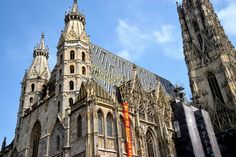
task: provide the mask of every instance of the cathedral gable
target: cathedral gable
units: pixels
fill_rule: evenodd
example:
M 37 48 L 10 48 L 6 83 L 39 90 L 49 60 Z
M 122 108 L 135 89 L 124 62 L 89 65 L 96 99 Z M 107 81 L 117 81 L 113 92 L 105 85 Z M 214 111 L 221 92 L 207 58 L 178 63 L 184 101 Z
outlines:
M 78 36 L 73 27 L 72 27 L 66 37 L 66 40 L 78 40 L 79 39 Z

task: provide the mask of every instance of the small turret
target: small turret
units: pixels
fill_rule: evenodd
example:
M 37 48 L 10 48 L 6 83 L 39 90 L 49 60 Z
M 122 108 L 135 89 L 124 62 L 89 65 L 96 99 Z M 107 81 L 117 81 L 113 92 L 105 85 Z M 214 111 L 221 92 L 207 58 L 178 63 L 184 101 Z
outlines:
M 35 47 L 33 56 L 34 58 L 33 62 L 31 66 L 28 71 L 27 75 L 27 79 L 40 79 L 49 80 L 50 74 L 48 63 L 49 53 L 47 48 L 45 47 L 45 43 L 44 38 L 45 36 L 43 32 L 41 36 L 40 44 Z
M 26 72 L 22 83 L 21 108 L 20 109 L 21 111 L 23 106 L 23 110 L 25 110 L 30 107 L 34 104 L 40 99 L 42 98 L 43 93 L 45 93 L 46 87 L 50 77 L 50 72 L 48 63 L 49 53 L 49 52 L 45 45 L 45 37 L 44 33 L 42 33 L 40 42 L 39 44 L 35 46 L 33 54 L 33 61 L 30 67 Z

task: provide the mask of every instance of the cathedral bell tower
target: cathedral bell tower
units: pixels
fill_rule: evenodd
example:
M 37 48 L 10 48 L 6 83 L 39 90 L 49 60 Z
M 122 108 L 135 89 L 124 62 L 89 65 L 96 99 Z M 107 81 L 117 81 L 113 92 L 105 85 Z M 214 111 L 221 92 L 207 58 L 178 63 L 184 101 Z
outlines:
M 77 96 L 82 82 L 87 80 L 90 76 L 90 50 L 89 46 L 90 44 L 90 40 L 86 33 L 85 28 L 85 16 L 79 12 L 78 7 L 77 0 L 74 0 L 74 4 L 70 11 L 66 14 L 65 19 L 65 27 L 61 34 L 61 36 L 58 44 L 57 61 L 57 66 L 56 89 L 56 99 L 58 106 L 58 111 L 63 118 L 65 115 L 65 110 L 76 101 Z
M 194 103 L 205 108 L 210 112 L 214 127 L 216 132 L 236 127 L 235 117 L 236 109 L 236 51 L 226 35 L 214 10 L 212 5 L 209 0 L 183 0 L 182 5 L 177 5 L 182 32 L 185 59 L 188 69 L 188 74 L 189 76 L 191 89 L 193 96 Z

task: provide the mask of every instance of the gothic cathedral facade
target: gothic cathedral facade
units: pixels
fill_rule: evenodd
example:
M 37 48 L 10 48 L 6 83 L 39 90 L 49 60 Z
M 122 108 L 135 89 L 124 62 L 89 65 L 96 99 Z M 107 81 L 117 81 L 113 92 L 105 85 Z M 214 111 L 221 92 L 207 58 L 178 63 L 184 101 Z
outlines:
M 176 153 L 173 137 L 174 132 L 173 123 L 173 113 L 170 101 L 176 98 L 175 88 L 171 82 L 136 65 L 92 43 L 85 30 L 86 18 L 78 9 L 77 0 L 74 0 L 73 6 L 65 16 L 65 25 L 57 46 L 57 63 L 51 72 L 48 65 L 49 50 L 45 46 L 45 37 L 43 33 L 40 42 L 33 51 L 33 62 L 23 78 L 17 124 L 13 143 L 5 156 L 18 157 L 129 157 L 175 157 Z M 194 104 L 209 111 L 213 122 L 215 131 L 219 132 L 231 128 L 235 128 L 236 96 L 236 63 L 235 49 L 228 39 L 217 17 L 209 0 L 183 0 L 182 5 L 177 5 L 182 31 L 185 60 L 187 64 Z
M 44 33 L 42 35 L 41 40 L 34 50 L 34 56 L 32 64 L 26 72 L 22 82 L 22 89 L 17 124 L 14 141 L 8 155 L 15 157 L 46 157 L 50 156 L 55 157 L 109 157 L 138 156 L 140 157 L 175 156 L 175 148 L 172 136 L 174 132 L 172 124 L 172 112 L 169 100 L 174 96 L 173 91 L 174 87 L 169 81 L 113 54 L 90 42 L 89 36 L 86 34 L 85 25 L 85 16 L 79 12 L 76 0 L 74 0 L 73 8 L 65 15 L 65 27 L 61 35 L 57 48 L 57 64 L 51 72 L 49 69 L 48 62 L 49 52 L 45 45 Z M 124 108 L 121 102 L 126 102 L 129 106 L 125 116 Z M 123 100 L 118 102 L 118 97 Z

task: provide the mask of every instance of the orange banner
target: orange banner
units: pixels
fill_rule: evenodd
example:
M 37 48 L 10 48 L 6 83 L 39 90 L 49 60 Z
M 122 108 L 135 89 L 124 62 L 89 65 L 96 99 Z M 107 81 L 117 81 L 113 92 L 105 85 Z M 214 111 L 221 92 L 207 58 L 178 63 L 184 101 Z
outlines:
M 132 141 L 131 130 L 130 126 L 129 111 L 129 106 L 127 102 L 124 102 L 123 105 L 123 111 L 125 124 L 126 140 L 127 156 L 127 157 L 131 157 L 133 156 L 132 147 Z

